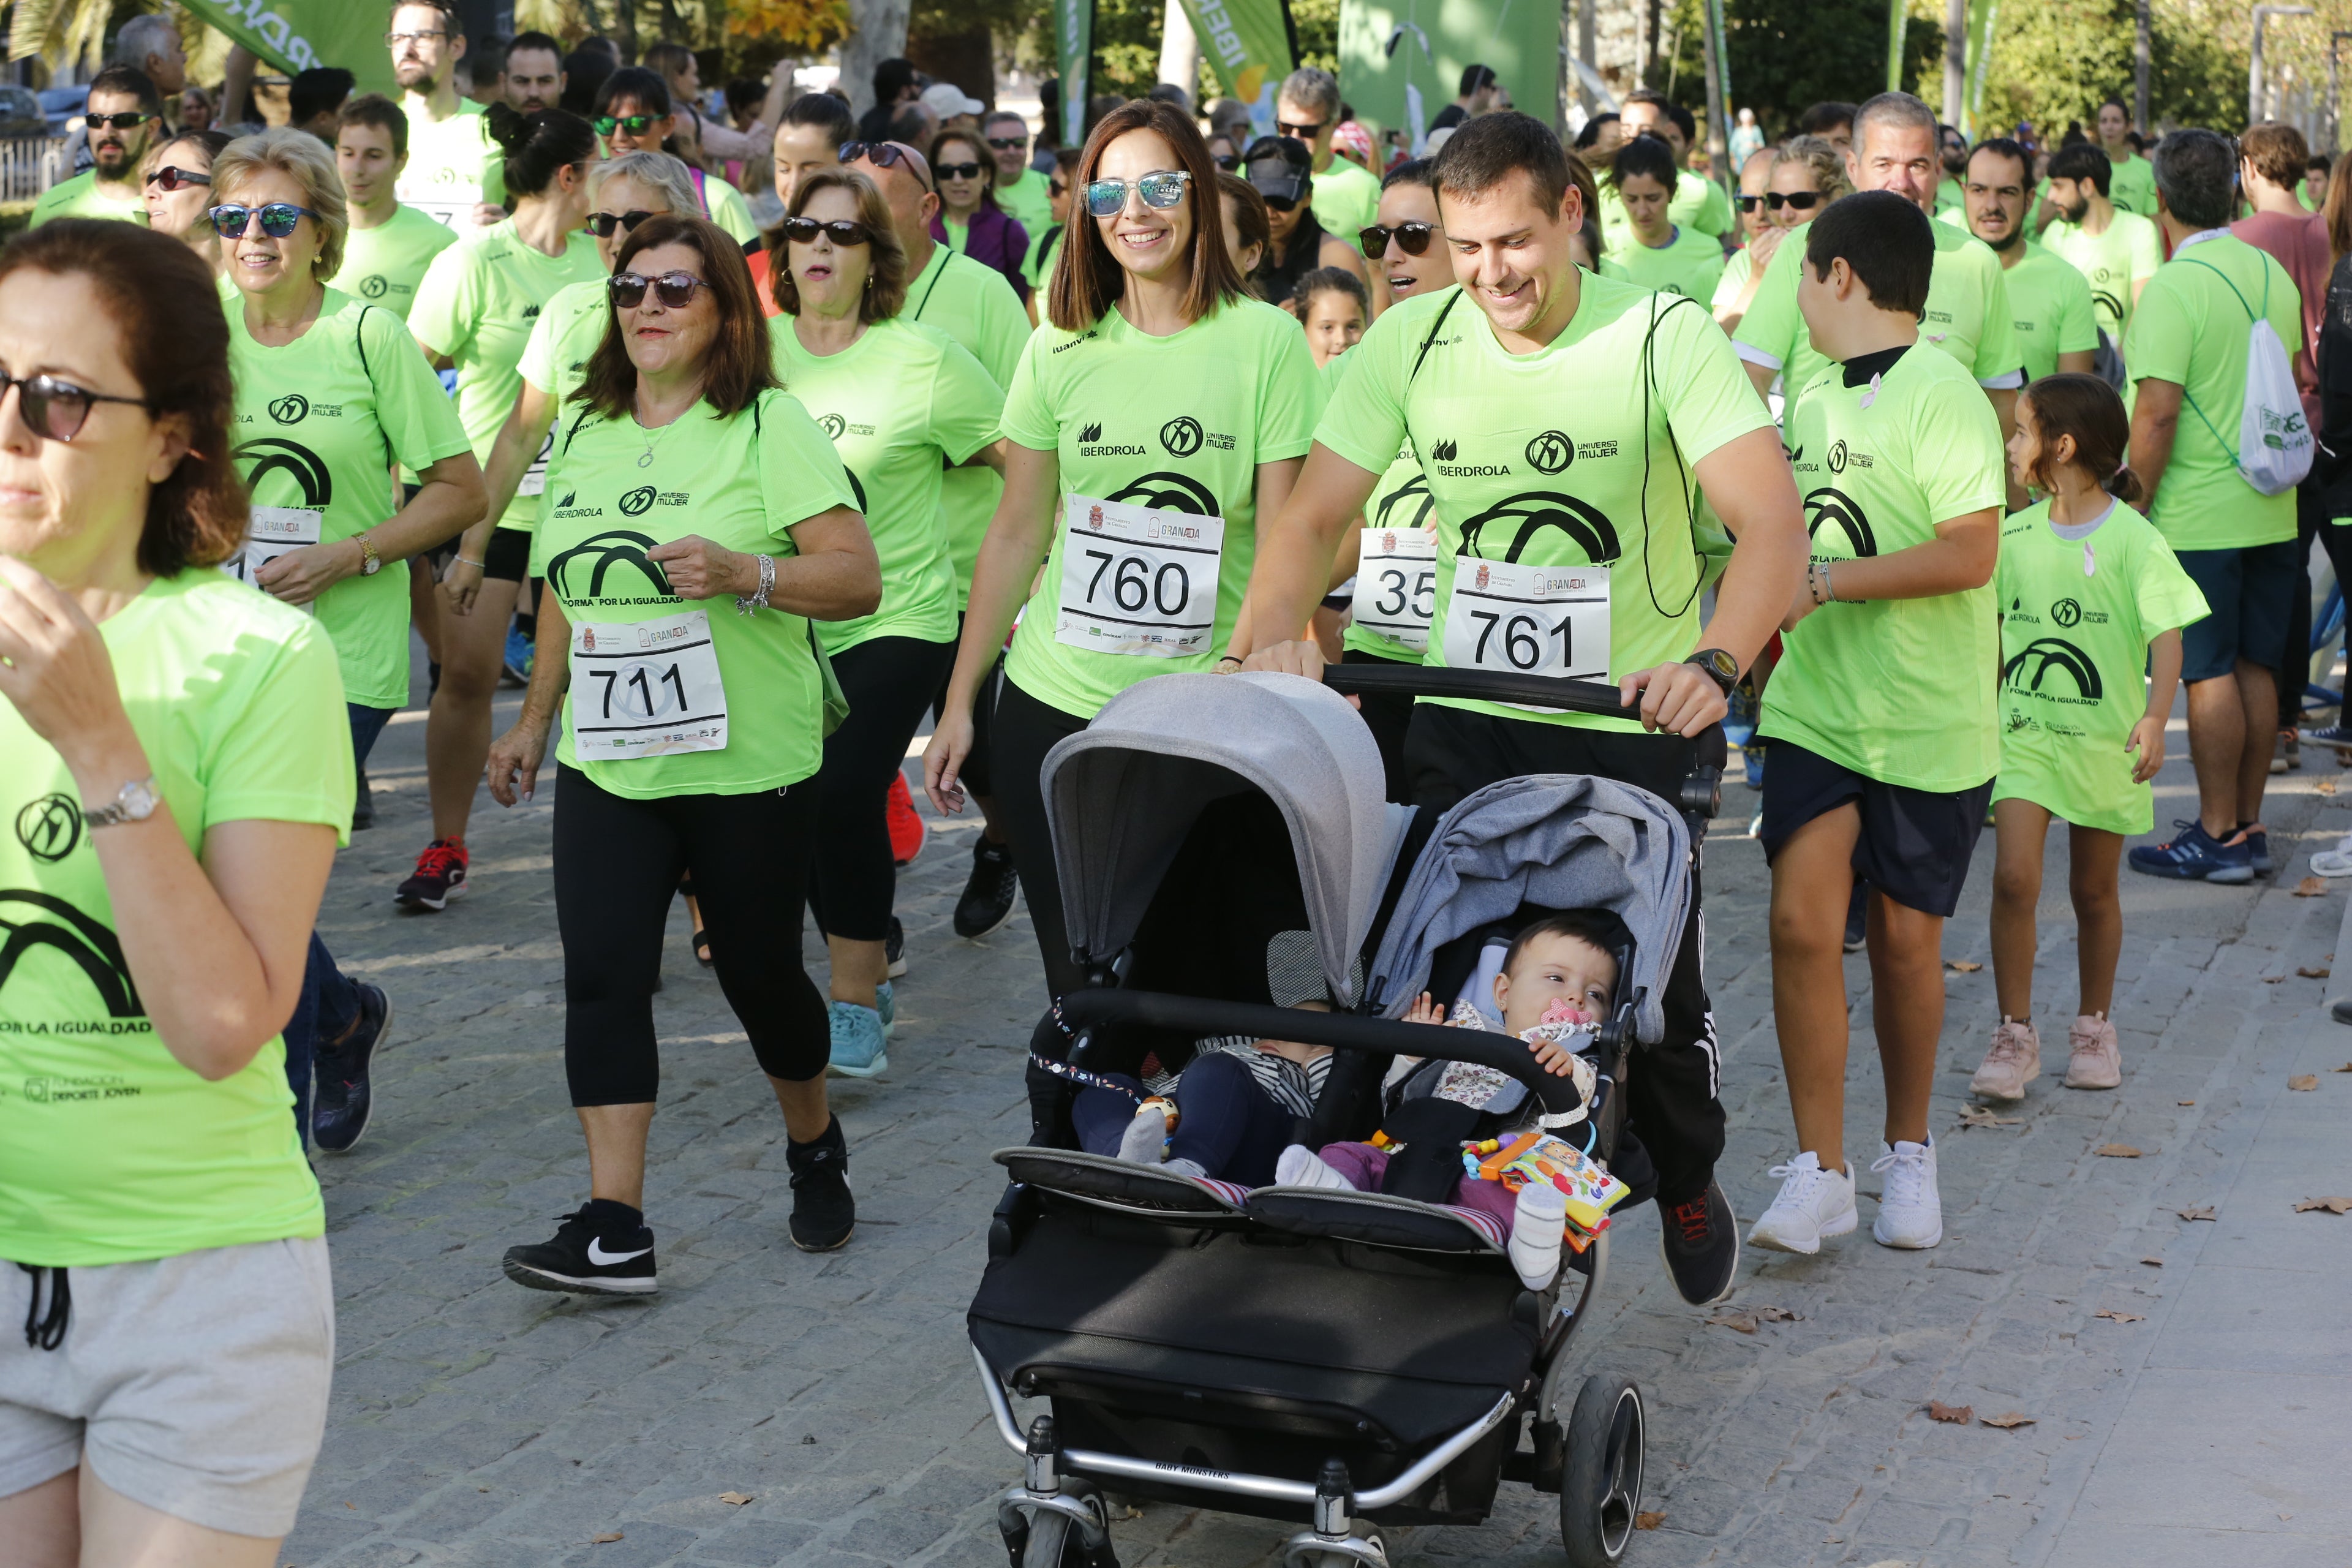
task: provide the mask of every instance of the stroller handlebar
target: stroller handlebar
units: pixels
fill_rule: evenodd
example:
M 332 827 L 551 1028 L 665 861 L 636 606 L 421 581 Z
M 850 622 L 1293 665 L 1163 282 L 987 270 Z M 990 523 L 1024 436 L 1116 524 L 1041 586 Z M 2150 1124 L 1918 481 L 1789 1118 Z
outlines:
M 1379 694 L 1518 703 L 1591 715 L 1622 718 L 1636 717 L 1639 710 L 1624 707 L 1618 687 L 1599 682 L 1495 670 L 1430 666 L 1384 666 L 1363 664 L 1330 664 L 1324 668 L 1323 683 L 1340 694 Z
M 1549 1113 L 1570 1112 L 1582 1103 L 1572 1079 L 1543 1069 L 1526 1043 L 1505 1034 L 1260 1005 L 1097 987 L 1069 993 L 1061 1000 L 1063 1017 L 1073 1027 L 1128 1022 L 1201 1037 L 1242 1035 L 1294 1041 L 1361 1053 L 1402 1055 L 1458 1060 L 1492 1068 L 1523 1083 Z

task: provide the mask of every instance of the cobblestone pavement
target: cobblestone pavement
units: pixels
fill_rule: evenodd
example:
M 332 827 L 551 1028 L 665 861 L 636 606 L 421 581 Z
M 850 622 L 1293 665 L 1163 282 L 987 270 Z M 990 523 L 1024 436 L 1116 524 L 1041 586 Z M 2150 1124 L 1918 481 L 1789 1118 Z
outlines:
M 375 753 L 380 824 L 341 858 L 320 922 L 345 965 L 387 987 L 398 1006 L 369 1140 L 322 1167 L 341 1312 L 333 1414 L 288 1564 L 1002 1564 L 991 1497 L 1018 1473 L 990 1423 L 961 1328 L 1001 1178 L 988 1153 L 1024 1136 L 1019 1063 L 1042 996 L 1026 920 L 976 945 L 947 929 L 973 830 L 944 824 L 900 888 L 911 960 L 887 1077 L 833 1088 L 851 1143 L 862 1225 L 845 1252 L 813 1258 L 790 1247 L 782 1126 L 740 1033 L 674 918 L 657 1012 L 666 1070 L 647 1185 L 666 1287 L 657 1301 L 613 1304 L 516 1289 L 498 1259 L 585 1196 L 585 1157 L 562 1079 L 562 970 L 549 886 L 548 801 L 510 813 L 481 802 L 471 896 L 437 918 L 398 915 L 388 897 L 425 837 L 421 712 L 399 717 Z M 1863 1228 L 1812 1260 L 1748 1253 L 1735 1303 L 1797 1313 L 1744 1334 L 1682 1306 L 1662 1272 L 1647 1209 L 1621 1224 L 1604 1316 L 1584 1334 L 1588 1363 L 1638 1376 L 1653 1412 L 1646 1507 L 1664 1515 L 1628 1556 L 1633 1565 L 2297 1564 L 2352 1561 L 2352 1496 L 2340 1482 L 2352 1380 L 2340 1307 L 2352 1279 L 2352 1217 L 2291 1210 L 2294 1199 L 2352 1191 L 2343 1140 L 2352 1035 L 2326 1020 L 2325 981 L 2345 900 L 2292 896 L 2307 851 L 2352 828 L 2331 764 L 2318 756 L 2278 784 L 2268 816 L 2281 874 L 2249 889 L 2126 880 L 2126 938 L 2117 1006 L 2127 1076 L 2117 1093 L 2059 1089 L 2074 964 L 2060 834 L 2053 834 L 2037 1001 L 2048 1068 L 2011 1126 L 1958 1131 L 1967 1082 L 1995 1018 L 1990 969 L 1954 973 L 1935 1110 L 1948 1237 L 1927 1254 L 1878 1249 Z M 1736 786 L 1708 846 L 1709 973 L 1726 1041 L 1727 1188 L 1751 1219 L 1791 1148 L 1769 1010 L 1761 852 L 1741 835 L 1754 797 Z M 1276 1562 L 1283 1527 L 1152 1504 L 1115 1527 L 1123 1563 L 1209 1566 Z M 1553 1502 L 1507 1482 L 1486 1527 L 1393 1531 L 1397 1562 L 1560 1563 Z M 1859 955 L 1849 1139 L 1869 1149 L 1880 1101 Z M 1947 956 L 1984 960 L 1991 844 L 1987 832 Z M 2032 1418 L 2013 1430 L 1931 1422 L 1929 1400 Z M 2158 816 L 2193 809 L 2179 721 Z

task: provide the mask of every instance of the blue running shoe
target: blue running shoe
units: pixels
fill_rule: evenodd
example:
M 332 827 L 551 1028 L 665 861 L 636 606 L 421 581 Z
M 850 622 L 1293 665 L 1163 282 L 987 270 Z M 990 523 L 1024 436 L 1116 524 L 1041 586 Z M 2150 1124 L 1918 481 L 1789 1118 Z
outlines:
M 2305 727 L 2303 731 L 2304 738 L 2315 744 L 2323 744 L 2352 751 L 2352 726 L 2348 726 L 2339 718 L 2337 722 L 2323 727 Z
M 518 686 L 527 685 L 530 675 L 534 647 L 533 640 L 510 625 L 507 636 L 503 658 L 503 672 L 506 679 Z
M 2225 885 L 2251 883 L 2255 875 L 2250 846 L 2240 838 L 2227 844 L 2216 840 L 2196 819 L 2176 820 L 2177 837 L 2167 844 L 2134 847 L 2127 855 L 2132 869 L 2147 874 L 2179 879 L 2193 879 Z
M 852 1078 L 873 1078 L 887 1069 L 886 1034 L 881 1016 L 877 1009 L 832 999 L 828 1004 L 830 1033 L 830 1070 Z
M 2270 854 L 2266 829 L 2258 822 L 2243 826 L 2231 843 L 2236 844 L 2242 840 L 2250 852 L 2252 868 L 2256 876 L 2268 876 L 2273 868 Z
M 895 1001 L 893 986 L 887 981 L 877 987 L 877 1009 L 886 1041 L 894 1032 L 895 1026 Z

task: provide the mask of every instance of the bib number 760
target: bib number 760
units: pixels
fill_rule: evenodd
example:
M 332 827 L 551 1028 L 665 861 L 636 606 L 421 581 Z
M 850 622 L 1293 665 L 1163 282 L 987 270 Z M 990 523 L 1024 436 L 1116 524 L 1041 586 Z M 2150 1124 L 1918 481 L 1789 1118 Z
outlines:
M 1190 658 L 1207 651 L 1214 627 L 1224 525 L 1221 518 L 1108 501 L 1074 494 L 1065 498 L 1055 640 L 1096 653 L 1167 658 Z

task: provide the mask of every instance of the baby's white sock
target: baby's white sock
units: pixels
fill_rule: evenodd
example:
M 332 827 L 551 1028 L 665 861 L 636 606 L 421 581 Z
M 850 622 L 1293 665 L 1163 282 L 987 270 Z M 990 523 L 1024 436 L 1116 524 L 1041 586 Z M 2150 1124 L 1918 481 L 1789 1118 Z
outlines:
M 1140 1105 L 1128 1129 L 1123 1132 L 1118 1157 L 1122 1161 L 1142 1164 L 1159 1164 L 1164 1161 L 1168 1131 L 1166 1107 L 1159 1102 Z
M 1551 1283 L 1559 1272 L 1566 1213 L 1566 1194 L 1548 1182 L 1532 1182 L 1517 1193 L 1513 1230 L 1507 1252 L 1523 1282 L 1529 1290 L 1540 1290 Z
M 1292 1144 L 1286 1148 L 1277 1162 L 1277 1184 L 1354 1191 L 1353 1186 L 1341 1173 L 1320 1158 L 1314 1151 L 1302 1144 Z

